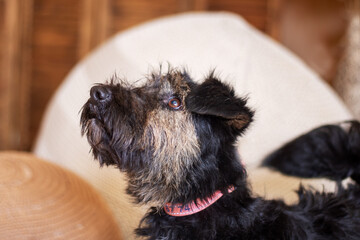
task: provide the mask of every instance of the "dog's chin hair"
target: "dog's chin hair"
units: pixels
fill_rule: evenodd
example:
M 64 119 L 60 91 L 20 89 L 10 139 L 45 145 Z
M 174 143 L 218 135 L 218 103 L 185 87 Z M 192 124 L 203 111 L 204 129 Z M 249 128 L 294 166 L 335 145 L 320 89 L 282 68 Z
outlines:
M 144 163 L 147 167 L 142 170 L 128 174 L 128 190 L 131 195 L 135 197 L 137 202 L 141 204 L 150 204 L 160 209 L 166 202 L 172 202 L 183 194 L 180 187 L 184 188 L 188 184 L 185 180 L 186 176 L 193 167 L 199 163 L 200 155 L 200 148 L 191 114 L 184 111 L 170 111 L 165 109 L 157 110 L 150 112 L 143 136 L 139 138 L 135 135 L 126 139 L 139 139 L 135 144 L 131 144 L 127 149 L 131 149 L 137 146 L 145 146 L 143 150 L 151 152 L 152 157 L 150 162 Z M 115 142 L 118 147 L 129 144 L 117 143 L 112 139 L 112 144 L 108 146 L 102 142 L 109 137 L 106 135 L 105 126 L 98 119 L 89 119 L 84 126 L 83 134 L 86 133 L 89 142 L 92 147 L 92 152 L 95 158 L 99 161 L 100 165 L 108 165 L 116 163 L 120 170 L 128 170 L 122 168 L 122 161 L 111 150 L 105 148 L 111 146 Z
M 99 121 L 100 120 L 94 119 L 90 119 L 87 123 L 87 128 L 86 126 L 88 138 L 90 140 L 90 144 L 94 147 L 98 146 L 100 144 L 104 137 L 104 131 L 103 127 Z
M 118 165 L 118 158 L 115 152 L 114 152 L 111 144 L 109 144 L 110 138 L 107 132 L 103 123 L 99 120 L 95 118 L 91 118 L 82 122 L 82 135 L 86 135 L 88 142 L 91 147 L 90 151 L 95 159 L 98 161 L 101 167 L 104 165 L 108 166 L 109 165 Z

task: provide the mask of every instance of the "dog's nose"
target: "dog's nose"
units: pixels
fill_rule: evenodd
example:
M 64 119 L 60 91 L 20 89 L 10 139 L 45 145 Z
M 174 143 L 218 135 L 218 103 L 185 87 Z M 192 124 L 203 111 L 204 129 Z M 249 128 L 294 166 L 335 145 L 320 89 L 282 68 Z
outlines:
M 104 102 L 110 100 L 112 95 L 110 90 L 107 88 L 103 86 L 95 86 L 91 88 L 90 93 L 91 98 L 95 100 L 96 101 L 100 102 Z

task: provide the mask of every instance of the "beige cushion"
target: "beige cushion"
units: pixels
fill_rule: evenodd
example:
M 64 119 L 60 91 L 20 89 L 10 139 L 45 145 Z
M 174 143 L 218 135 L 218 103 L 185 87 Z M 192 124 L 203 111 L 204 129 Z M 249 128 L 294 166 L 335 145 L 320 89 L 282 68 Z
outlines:
M 283 143 L 303 132 L 322 124 L 348 119 L 352 117 L 344 105 L 329 87 L 301 61 L 288 51 L 250 26 L 239 16 L 226 13 L 191 13 L 164 18 L 147 23 L 118 34 L 95 51 L 77 65 L 64 81 L 49 105 L 34 151 L 38 155 L 72 170 L 90 182 L 105 198 L 114 212 L 126 238 L 131 237 L 132 228 L 136 227 L 145 208 L 134 207 L 129 197 L 124 194 L 125 185 L 122 176 L 116 168 L 100 168 L 89 153 L 89 146 L 86 139 L 80 137 L 79 111 L 88 98 L 90 89 L 93 84 L 107 80 L 115 73 L 121 77 L 134 81 L 142 78 L 153 69 L 157 69 L 160 63 L 169 63 L 173 66 L 185 66 L 193 78 L 199 82 L 213 67 L 224 82 L 230 83 L 239 95 L 248 95 L 249 105 L 256 110 L 255 121 L 246 134 L 239 142 L 239 151 L 249 170 L 257 192 L 268 195 L 267 187 L 272 186 L 272 178 L 277 185 L 284 183 L 280 175 L 270 173 L 266 170 L 256 170 L 256 166 L 265 155 Z M 272 196 L 284 196 L 299 184 L 299 180 L 291 181 L 290 186 L 271 188 Z M 276 188 L 282 191 L 276 193 Z

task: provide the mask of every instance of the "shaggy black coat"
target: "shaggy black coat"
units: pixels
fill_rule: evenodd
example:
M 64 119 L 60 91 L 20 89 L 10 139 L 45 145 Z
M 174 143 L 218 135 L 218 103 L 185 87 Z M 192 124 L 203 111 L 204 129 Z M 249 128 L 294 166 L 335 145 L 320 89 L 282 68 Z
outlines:
M 91 97 L 84 107 L 81 118 L 82 130 L 87 136 L 95 157 L 107 165 L 116 165 L 127 174 L 131 186 L 127 191 L 141 203 L 152 203 L 153 199 L 139 195 L 140 184 L 151 184 L 154 194 L 170 200 L 174 203 L 186 203 L 211 196 L 218 189 L 225 195 L 205 210 L 189 216 L 175 217 L 166 214 L 162 205 L 154 205 L 142 220 L 136 233 L 148 239 L 222 239 L 327 239 L 360 239 L 360 185 L 350 185 L 345 189 L 340 189 L 335 193 L 315 192 L 299 187 L 299 203 L 287 206 L 282 200 L 265 200 L 252 194 L 247 183 L 246 171 L 240 161 L 235 145 L 237 139 L 245 130 L 252 121 L 253 113 L 246 105 L 246 99 L 237 97 L 232 89 L 211 75 L 201 84 L 194 83 L 186 73 L 170 72 L 163 76 L 152 75 L 151 84 L 146 84 L 142 87 L 130 88 L 125 89 L 121 84 L 100 85 L 92 89 Z M 136 145 L 136 138 L 141 139 L 144 124 L 146 125 L 149 117 L 148 113 L 160 108 L 165 111 L 187 111 L 191 116 L 200 148 L 200 153 L 191 166 L 186 168 L 186 173 L 177 186 L 177 194 L 164 191 L 170 187 L 156 182 L 146 183 L 132 180 L 139 171 L 145 179 L 148 169 L 152 169 L 154 149 Z M 178 102 L 166 102 L 164 96 L 163 81 L 168 81 Z M 227 193 L 227 189 L 231 184 L 237 188 L 233 193 Z M 141 125 L 137 125 L 136 117 L 139 115 Z M 359 161 L 351 166 L 358 169 Z M 331 174 L 326 177 L 337 179 Z M 175 108 L 168 108 L 174 105 L 179 106 Z M 141 110 L 133 108 L 141 106 Z M 133 133 L 127 130 L 133 128 Z M 130 154 L 126 149 L 132 149 Z M 169 161 L 173 160 L 169 155 Z M 157 99 L 160 103 L 156 104 Z
M 348 177 L 350 177 L 360 185 L 360 123 L 355 120 L 332 125 L 327 125 L 316 128 L 309 132 L 298 137 L 286 144 L 276 151 L 265 158 L 263 165 L 273 168 L 289 175 L 311 178 L 318 177 L 324 177 L 332 179 L 336 181 L 340 181 Z

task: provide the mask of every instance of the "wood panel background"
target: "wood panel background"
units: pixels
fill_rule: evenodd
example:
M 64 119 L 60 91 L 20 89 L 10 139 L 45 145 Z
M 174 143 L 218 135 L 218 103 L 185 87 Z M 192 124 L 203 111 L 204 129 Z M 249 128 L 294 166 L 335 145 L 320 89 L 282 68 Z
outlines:
M 30 150 L 39 127 L 46 105 L 54 92 L 71 68 L 92 49 L 117 32 L 148 20 L 167 15 L 189 11 L 229 11 L 240 14 L 254 26 L 287 46 L 302 58 L 327 81 L 331 82 L 341 55 L 341 44 L 347 25 L 345 0 L 151 0 L 76 0 L 0 0 L 0 149 L 9 149 Z

